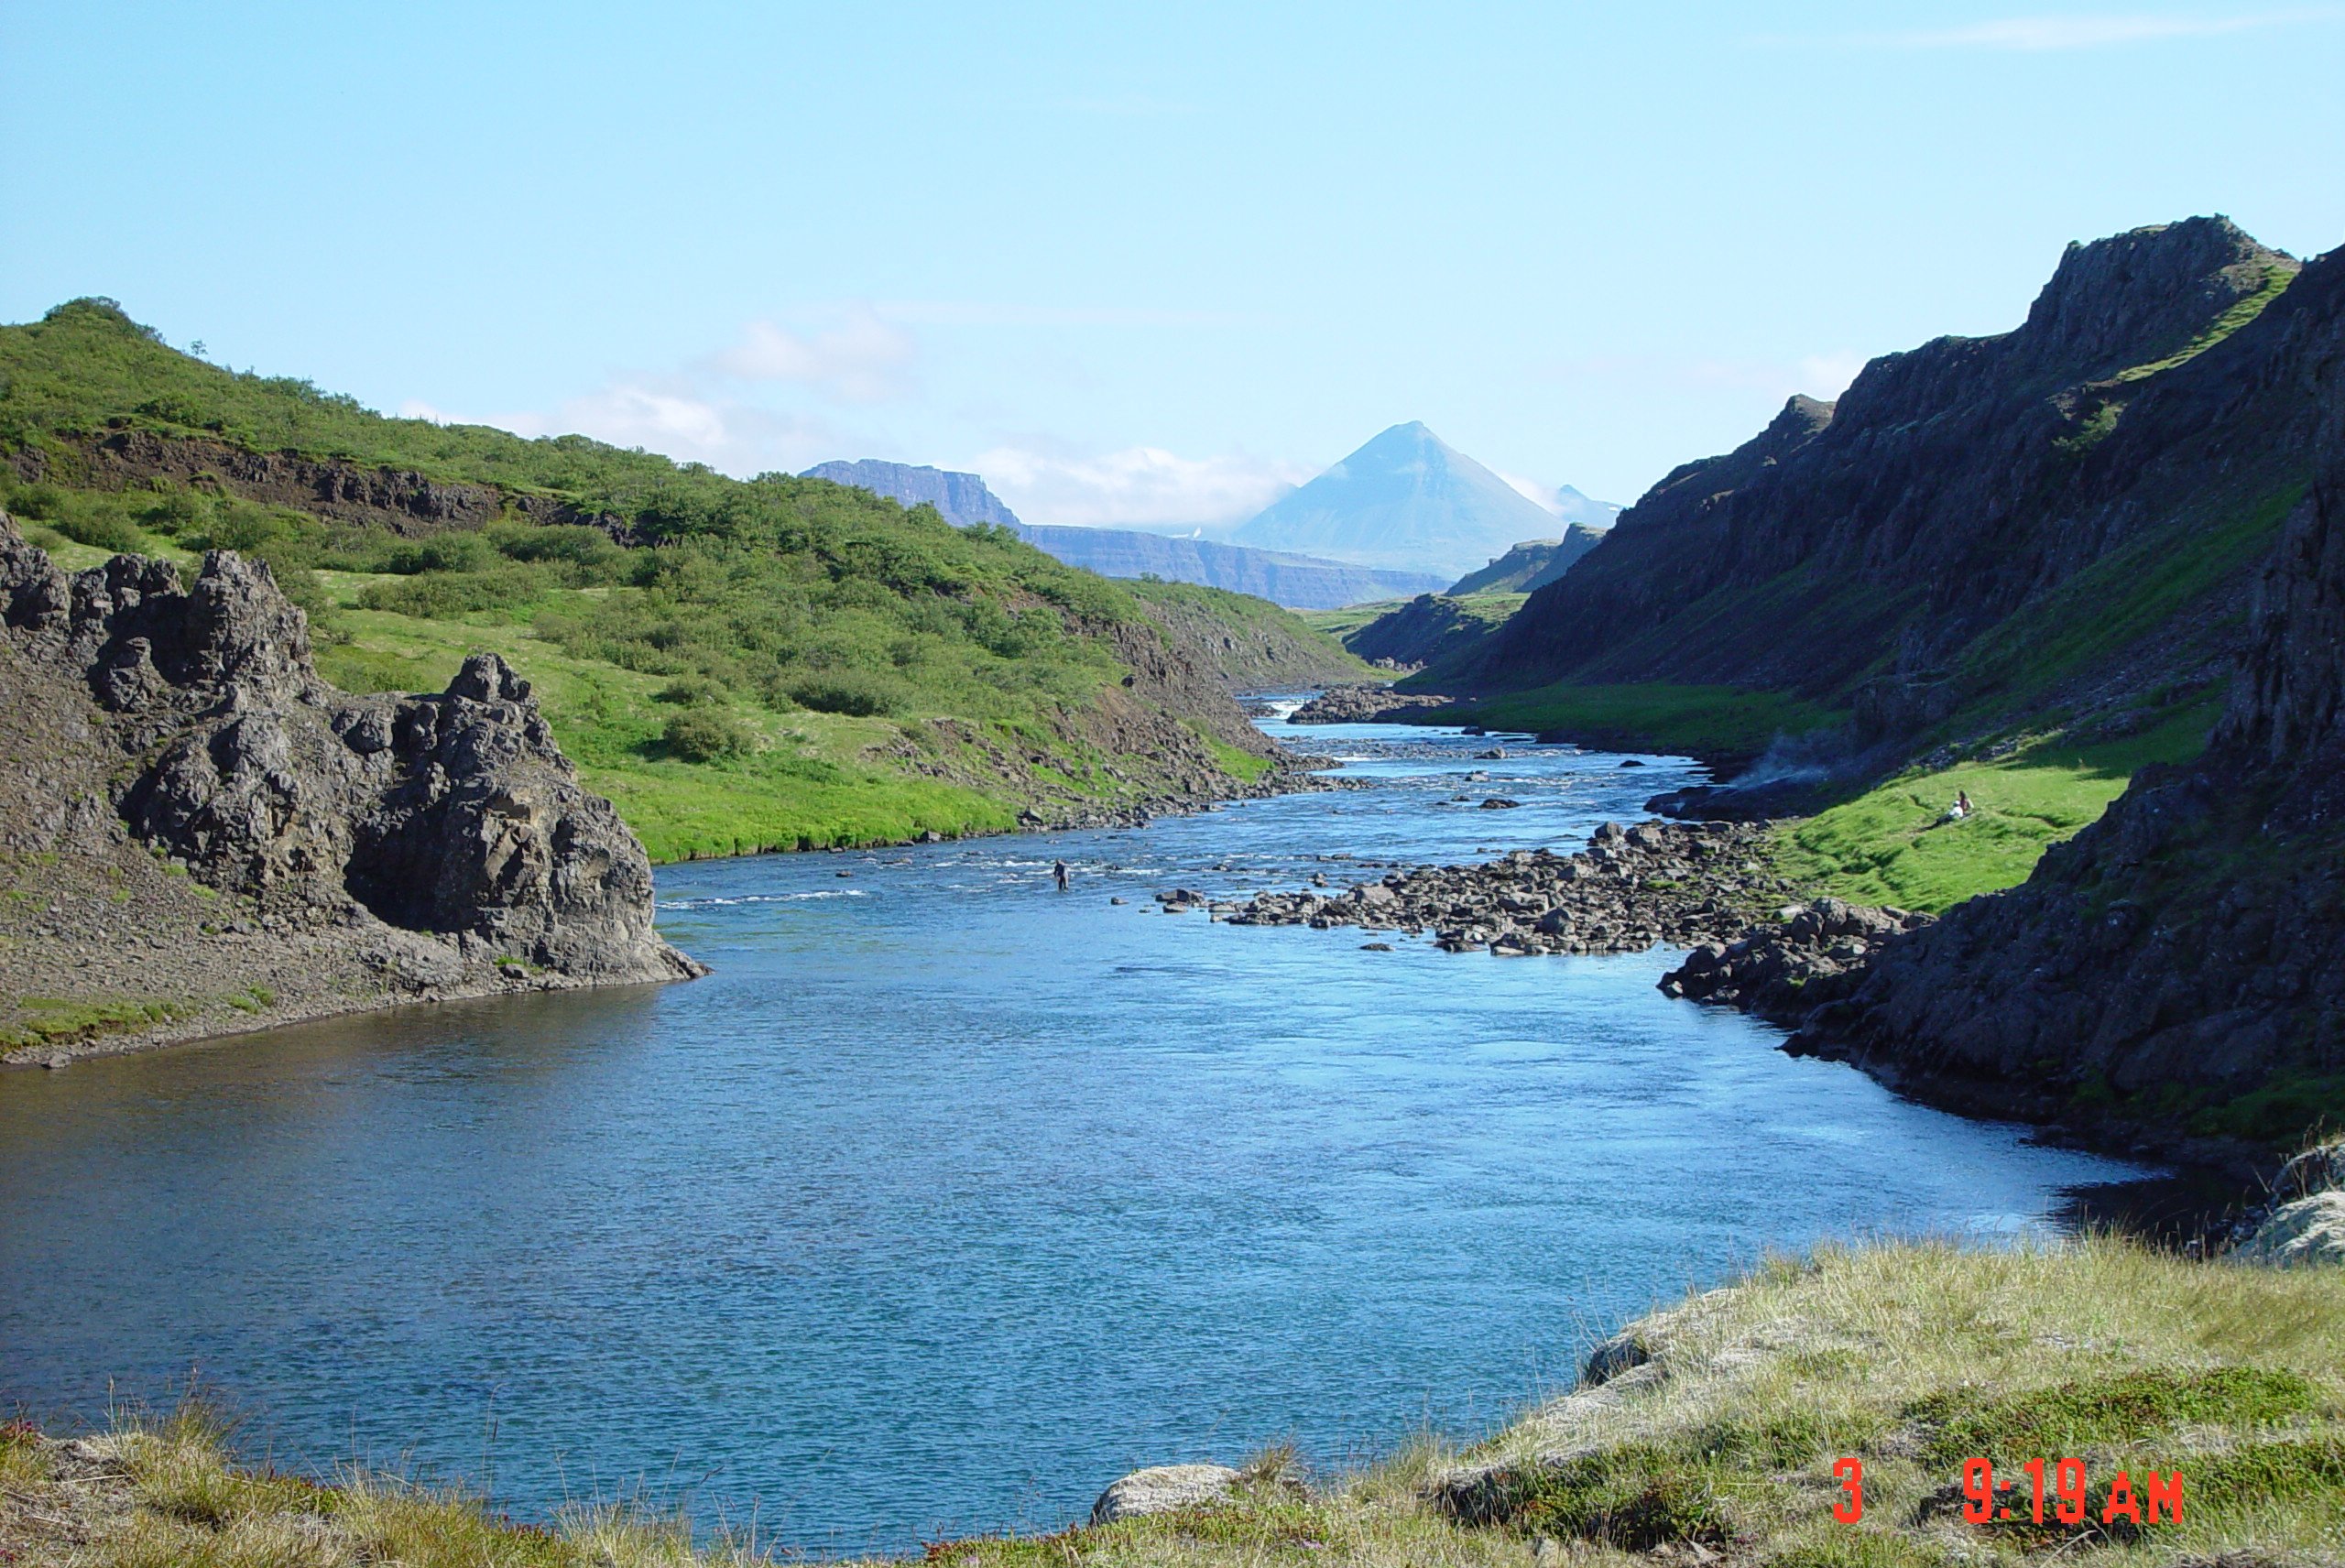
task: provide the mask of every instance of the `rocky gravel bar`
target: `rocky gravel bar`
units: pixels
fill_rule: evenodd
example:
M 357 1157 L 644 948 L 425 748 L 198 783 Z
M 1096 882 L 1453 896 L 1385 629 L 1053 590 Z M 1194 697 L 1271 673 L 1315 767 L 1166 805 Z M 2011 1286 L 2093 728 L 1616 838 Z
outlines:
M 1425 693 L 1400 693 L 1383 686 L 1351 686 L 1328 688 L 1294 711 L 1288 718 L 1289 724 L 1350 724 L 1389 721 L 1396 713 L 1429 713 L 1451 706 L 1452 697 Z
M 1782 1024 L 1795 1026 L 1808 1012 L 1849 992 L 1887 942 L 1934 922 L 1935 917 L 1892 908 L 1861 906 L 1827 896 L 1779 912 L 1776 923 L 1755 928 L 1733 942 L 1697 943 L 1680 968 L 1663 976 L 1660 988 L 1672 996 L 1727 1004 Z
M 1381 880 L 1323 891 L 1264 892 L 1242 902 L 1216 899 L 1180 887 L 1157 894 L 1167 913 L 1205 908 L 1213 919 L 1233 925 L 1301 925 L 1432 936 L 1445 952 L 1487 951 L 1500 954 L 1595 954 L 1642 952 L 1659 944 L 1691 946 L 1733 939 L 1781 904 L 1791 886 L 1769 868 L 1764 827 L 1745 823 L 1642 823 L 1630 828 L 1612 822 L 1597 830 L 1583 852 L 1560 855 L 1545 848 L 1519 850 L 1481 865 L 1410 867 L 1389 872 Z

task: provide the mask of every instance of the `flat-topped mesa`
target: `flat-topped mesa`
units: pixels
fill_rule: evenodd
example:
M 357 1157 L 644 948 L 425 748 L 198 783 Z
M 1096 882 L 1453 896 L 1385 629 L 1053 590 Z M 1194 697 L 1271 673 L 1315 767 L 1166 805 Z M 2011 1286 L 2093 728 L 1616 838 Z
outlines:
M 331 931 L 354 965 L 413 992 L 676 979 L 704 972 L 652 931 L 652 877 L 645 852 L 608 802 L 578 785 L 527 684 L 494 653 L 474 653 L 443 693 L 347 695 L 318 678 L 305 616 L 278 592 L 266 566 L 215 550 L 187 589 L 170 563 L 125 555 L 70 577 L 0 516 L 0 669 L 44 756 L 0 781 L 0 848 L 105 862 L 134 843 L 234 900 L 271 931 Z

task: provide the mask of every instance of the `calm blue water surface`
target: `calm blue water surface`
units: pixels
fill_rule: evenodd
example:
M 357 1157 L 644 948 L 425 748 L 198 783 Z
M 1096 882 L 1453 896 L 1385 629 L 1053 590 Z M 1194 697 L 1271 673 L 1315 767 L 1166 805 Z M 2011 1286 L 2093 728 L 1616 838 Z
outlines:
M 1503 762 L 1470 758 L 1487 742 L 1384 725 L 1274 732 L 1348 757 L 1371 789 L 1253 802 L 1139 830 L 700 864 L 660 873 L 664 931 L 717 971 L 692 985 L 409 1009 L 0 1080 L 0 1395 L 49 1418 L 100 1415 L 110 1389 L 159 1397 L 193 1365 L 256 1417 L 248 1435 L 298 1464 L 363 1455 L 479 1480 L 518 1514 L 642 1483 L 814 1552 L 908 1548 L 924 1534 L 1063 1523 L 1127 1467 L 1244 1453 L 1288 1435 L 1323 1462 L 1386 1449 L 1420 1425 L 1483 1430 L 1559 1381 L 1607 1324 L 1775 1246 L 1867 1232 L 2013 1231 L 2048 1212 L 2060 1187 L 2132 1172 L 1899 1101 L 1847 1067 L 1782 1056 L 1767 1026 L 1659 996 L 1667 954 L 1574 959 L 1360 951 L 1360 931 L 1229 927 L 1151 911 L 1151 889 L 1284 887 L 1363 861 L 1425 862 L 1579 839 L 1693 774 L 1687 764 L 1515 746 Z M 1514 812 L 1475 810 L 1492 792 L 1526 802 Z

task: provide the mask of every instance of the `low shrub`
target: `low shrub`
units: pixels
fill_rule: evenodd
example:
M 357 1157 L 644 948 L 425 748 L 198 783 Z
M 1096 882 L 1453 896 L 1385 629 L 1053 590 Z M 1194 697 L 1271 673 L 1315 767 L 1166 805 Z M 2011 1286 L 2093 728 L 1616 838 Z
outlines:
M 662 732 L 662 746 L 669 754 L 686 761 L 704 763 L 736 758 L 747 755 L 753 747 L 752 736 L 728 715 L 714 708 L 695 707 L 669 719 Z

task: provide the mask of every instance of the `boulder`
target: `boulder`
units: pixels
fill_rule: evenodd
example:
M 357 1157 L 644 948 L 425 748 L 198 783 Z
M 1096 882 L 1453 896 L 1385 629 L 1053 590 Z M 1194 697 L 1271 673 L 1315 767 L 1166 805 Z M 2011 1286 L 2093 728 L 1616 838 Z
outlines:
M 2334 1188 L 2345 1188 L 2345 1138 L 2316 1146 L 2295 1156 L 2283 1168 L 2272 1184 L 2275 1197 L 2284 1200 L 2310 1195 Z
M 1089 1521 L 1096 1526 L 1120 1519 L 1164 1514 L 1223 1500 L 1241 1477 L 1239 1471 L 1216 1464 L 1188 1464 L 1147 1467 L 1127 1475 L 1107 1487 L 1095 1503 Z
M 2232 1256 L 2237 1261 L 2285 1268 L 2324 1264 L 2345 1265 L 2345 1190 L 2329 1190 L 2285 1203 L 2275 1211 Z

